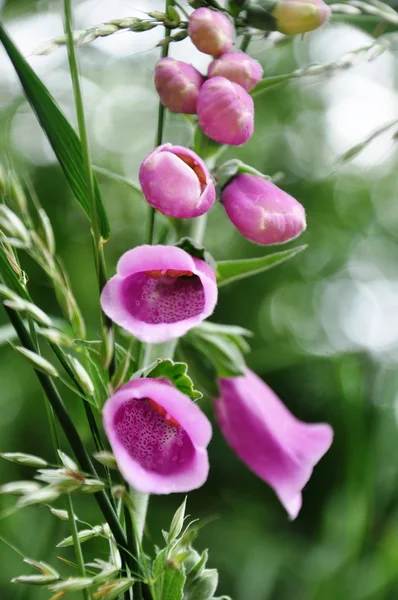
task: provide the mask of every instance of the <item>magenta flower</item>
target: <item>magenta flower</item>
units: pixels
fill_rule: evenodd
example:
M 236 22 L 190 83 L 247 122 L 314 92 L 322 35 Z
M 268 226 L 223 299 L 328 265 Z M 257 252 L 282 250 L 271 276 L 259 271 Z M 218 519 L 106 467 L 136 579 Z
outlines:
M 246 90 L 247 92 L 254 88 L 257 83 L 262 79 L 263 69 L 259 62 L 243 52 L 239 51 L 237 52 L 228 52 L 211 62 L 208 68 L 208 77 L 222 76 L 229 80 L 238 84 Z
M 313 468 L 327 451 L 332 443 L 333 431 L 328 424 L 306 424 L 295 418 L 276 395 L 257 375 L 247 368 L 245 376 L 227 379 L 220 379 L 220 398 L 215 401 L 215 411 L 220 427 L 230 446 L 248 467 L 271 486 L 292 519 L 296 518 L 302 505 L 302 490 L 310 478 Z
M 202 215 L 212 207 L 215 201 L 216 193 L 214 184 L 210 174 L 204 162 L 198 155 L 188 148 L 167 143 L 156 148 L 145 158 L 140 167 L 139 178 L 143 193 L 148 203 L 165 215 L 177 218 L 190 218 Z
M 275 6 L 272 11 L 272 15 L 275 19 L 276 23 L 276 29 L 281 32 L 288 35 L 293 35 L 308 32 L 317 28 L 327 21 L 331 14 L 331 8 L 322 0 L 281 0 L 275 4 Z
M 180 248 L 160 245 L 155 246 L 143 245 L 126 252 L 120 259 L 117 266 L 117 274 L 107 282 L 101 295 L 101 305 L 104 312 L 116 323 L 131 333 L 139 340 L 152 343 L 160 343 L 182 336 L 190 329 L 198 325 L 212 313 L 217 301 L 217 288 L 215 274 L 206 262 L 192 256 Z
M 207 418 L 195 403 L 167 382 L 148 378 L 132 380 L 123 386 L 106 402 L 103 412 L 104 428 L 120 470 L 127 482 L 140 492 L 155 494 L 167 494 L 175 492 L 186 492 L 199 487 L 206 481 L 209 469 L 208 458 L 206 449 L 211 438 L 211 426 Z
M 297 237 L 306 229 L 306 220 L 304 208 L 298 201 L 271 182 L 255 175 L 243 173 L 236 176 L 222 191 L 221 200 L 229 218 L 242 235 L 253 242 L 264 245 L 284 243 Z
M 192 42 L 201 52 L 214 56 L 218 56 L 229 51 L 233 43 L 234 33 L 232 23 L 224 14 L 217 12 L 205 7 L 201 7 L 194 11 L 190 16 L 189 21 L 188 32 Z
M 235 145 L 243 144 L 252 136 L 254 129 L 254 105 L 251 96 L 239 85 L 223 77 L 217 76 L 209 79 L 203 84 L 200 90 L 197 102 L 197 112 L 199 124 L 204 133 L 210 138 L 222 144 Z
M 186 63 L 168 57 L 160 59 L 156 65 L 154 79 L 155 87 L 163 104 L 170 110 L 176 113 L 196 114 L 196 106 L 199 90 L 205 79 L 196 68 Z

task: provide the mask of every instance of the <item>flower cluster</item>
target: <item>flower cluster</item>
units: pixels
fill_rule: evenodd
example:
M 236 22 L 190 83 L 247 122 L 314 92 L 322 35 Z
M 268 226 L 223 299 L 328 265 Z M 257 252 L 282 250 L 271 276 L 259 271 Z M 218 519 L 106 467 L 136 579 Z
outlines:
M 207 418 L 190 398 L 162 376 L 135 378 L 119 388 L 108 400 L 104 409 L 104 427 L 123 477 L 138 491 L 155 494 L 189 491 L 202 485 L 207 477 L 209 467 L 207 449 L 211 436 L 211 427 Z M 214 401 L 216 418 L 229 444 L 252 471 L 272 486 L 291 518 L 296 518 L 301 506 L 301 491 L 307 482 L 315 465 L 329 448 L 333 434 L 329 425 L 303 423 L 293 416 L 269 387 L 247 368 L 240 376 L 218 378 L 219 397 Z M 115 322 L 142 342 L 161 343 L 181 337 L 212 314 L 217 301 L 216 273 L 203 257 L 191 256 L 183 247 L 143 245 L 126 252 L 119 260 L 116 274 L 104 287 L 101 298 L 102 310 Z M 199 50 L 215 57 L 209 66 L 206 79 L 191 65 L 166 57 L 157 62 L 154 80 L 156 89 L 164 106 L 176 113 L 196 114 L 203 133 L 220 144 L 238 145 L 247 141 L 254 132 L 254 104 L 249 93 L 262 77 L 262 66 L 243 52 L 231 51 L 234 39 L 233 24 L 225 14 L 202 6 L 190 15 L 188 31 L 191 40 Z M 301 234 L 306 227 L 305 210 L 299 202 L 250 167 L 238 164 L 237 168 L 224 167 L 226 177 L 218 182 L 221 189 L 220 199 L 230 220 L 242 235 L 253 242 L 265 245 L 287 242 Z M 150 206 L 169 217 L 184 219 L 199 217 L 211 209 L 216 199 L 216 185 L 203 159 L 189 148 L 166 143 L 154 149 L 141 163 L 139 178 L 143 194 Z
M 156 65 L 154 78 L 155 86 L 163 104 L 170 110 L 177 113 L 197 114 L 200 127 L 209 138 L 221 144 L 240 145 L 250 139 L 254 130 L 254 102 L 248 93 L 260 80 L 263 72 L 260 63 L 243 52 L 230 52 L 235 37 L 232 24 L 228 17 L 221 13 L 202 6 L 190 15 L 188 31 L 191 41 L 201 52 L 217 57 L 209 66 L 206 79 L 191 65 L 169 58 L 163 58 Z

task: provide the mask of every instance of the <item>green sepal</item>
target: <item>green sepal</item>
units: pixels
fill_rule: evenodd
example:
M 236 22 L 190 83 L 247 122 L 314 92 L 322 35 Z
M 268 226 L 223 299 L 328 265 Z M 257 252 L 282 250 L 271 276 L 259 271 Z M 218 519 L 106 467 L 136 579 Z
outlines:
M 176 362 L 171 359 L 159 359 L 142 369 L 133 374 L 133 378 L 144 377 L 161 379 L 163 378 L 167 379 L 171 383 L 180 391 L 194 401 L 202 398 L 203 394 L 195 388 L 195 386 L 188 374 L 188 365 L 184 362 Z

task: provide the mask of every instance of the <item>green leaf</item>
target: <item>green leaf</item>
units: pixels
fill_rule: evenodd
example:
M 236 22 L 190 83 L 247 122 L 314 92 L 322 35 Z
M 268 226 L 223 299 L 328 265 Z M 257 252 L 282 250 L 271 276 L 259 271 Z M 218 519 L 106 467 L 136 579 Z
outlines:
M 76 133 L 56 103 L 49 91 L 20 53 L 9 37 L 0 23 L 0 39 L 17 73 L 28 100 L 46 134 L 68 181 L 77 200 L 89 218 L 91 217 L 89 208 L 88 189 L 85 173 L 81 143 Z M 97 182 L 95 178 L 93 182 L 97 210 L 101 233 L 104 240 L 108 239 L 110 235 L 110 229 Z
M 185 590 L 184 600 L 211 600 L 211 599 L 216 591 L 218 584 L 218 571 L 215 569 L 205 569 L 201 574 L 201 575 L 194 579 L 190 586 Z
M 156 378 L 165 378 L 171 382 L 177 389 L 193 400 L 198 400 L 204 395 L 199 391 L 195 389 L 194 383 L 188 374 L 188 367 L 186 363 L 182 362 L 175 362 L 171 359 L 159 359 L 144 369 L 135 373 L 134 377 L 141 376 Z
M 199 244 L 194 240 L 188 237 L 182 237 L 174 246 L 181 248 L 193 257 L 201 259 L 207 263 L 215 270 L 216 266 L 216 263 L 212 255 L 200 244 Z
M 289 260 L 308 247 L 307 245 L 297 246 L 297 247 L 279 252 L 256 258 L 249 259 L 222 261 L 218 262 L 216 272 L 218 285 L 219 287 L 250 276 L 258 274 Z
M 172 565 L 167 564 L 166 562 L 163 569 L 158 576 L 154 585 L 155 597 L 161 600 L 183 600 L 183 592 L 186 576 L 181 568 L 176 568 Z
M 184 501 L 177 510 L 173 517 L 170 527 L 168 535 L 168 543 L 174 540 L 181 533 L 184 522 L 185 516 L 186 505 L 187 497 L 185 497 Z
M 208 321 L 205 321 L 195 329 L 205 333 L 225 336 L 239 348 L 244 353 L 250 352 L 250 346 L 245 338 L 253 336 L 253 332 L 242 327 L 216 323 Z
M 238 345 L 227 336 L 219 334 L 207 333 L 196 328 L 186 335 L 186 340 L 204 355 L 212 364 L 217 373 L 218 377 L 226 378 L 239 376 L 244 374 L 245 368 L 245 361 Z

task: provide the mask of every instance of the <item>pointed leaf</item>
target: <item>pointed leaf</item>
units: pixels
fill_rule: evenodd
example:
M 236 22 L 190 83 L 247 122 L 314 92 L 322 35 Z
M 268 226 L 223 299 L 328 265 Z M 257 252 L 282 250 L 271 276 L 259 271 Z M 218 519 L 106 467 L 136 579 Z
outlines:
M 307 248 L 307 244 L 290 249 L 257 258 L 237 260 L 221 261 L 217 263 L 217 281 L 219 287 L 246 277 L 258 274 L 282 263 L 292 258 L 303 250 Z
M 76 133 L 56 103 L 49 91 L 44 85 L 10 39 L 2 25 L 0 23 L 0 39 L 16 71 L 25 92 L 26 96 L 40 123 L 53 149 L 77 200 L 90 219 L 90 214 L 87 183 L 85 175 L 81 143 Z M 94 179 L 94 188 L 98 215 L 102 237 L 106 240 L 110 235 L 109 225 L 96 179 Z

